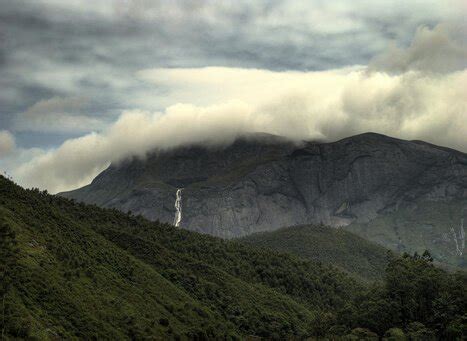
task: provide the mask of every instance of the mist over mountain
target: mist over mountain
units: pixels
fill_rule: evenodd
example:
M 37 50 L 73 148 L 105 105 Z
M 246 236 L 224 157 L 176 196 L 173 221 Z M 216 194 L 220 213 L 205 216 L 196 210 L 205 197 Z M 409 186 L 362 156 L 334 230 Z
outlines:
M 0 340 L 5 340 L 365 340 L 467 340 L 467 261 L 464 236 L 467 219 L 467 9 L 465 0 L 353 0 L 165 1 L 157 0 L 0 0 L 0 249 Z
M 398 251 L 418 251 L 428 248 L 434 252 L 435 258 L 456 265 L 464 264 L 463 252 L 456 249 L 456 241 L 462 248 L 463 230 L 461 224 L 467 199 L 467 154 L 419 141 L 406 141 L 368 132 L 331 143 L 308 142 L 296 143 L 277 136 L 265 134 L 248 135 L 223 148 L 193 146 L 151 153 L 146 159 L 133 158 L 109 167 L 89 185 L 74 191 L 62 193 L 65 197 L 140 214 L 150 219 L 173 223 L 177 212 L 175 207 L 176 193 L 180 189 L 180 227 L 225 238 L 234 238 L 262 231 L 271 231 L 281 227 L 305 224 L 323 224 L 335 227 L 345 227 Z M 381 224 L 374 228 L 373 223 L 403 212 L 410 217 L 410 212 L 429 216 L 429 205 L 440 207 L 438 217 L 398 229 L 401 222 L 406 223 L 401 217 L 396 224 Z M 451 230 L 454 226 L 456 239 Z M 366 228 L 355 228 L 364 224 Z M 408 228 L 412 233 L 404 233 Z

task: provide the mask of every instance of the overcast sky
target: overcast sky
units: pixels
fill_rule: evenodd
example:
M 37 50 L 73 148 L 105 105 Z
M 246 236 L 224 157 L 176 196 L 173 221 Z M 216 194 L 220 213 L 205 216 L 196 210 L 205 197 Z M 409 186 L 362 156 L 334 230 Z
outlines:
M 425 140 L 467 152 L 467 30 L 465 20 L 467 8 L 462 0 L 353 0 L 254 1 L 60 0 L 0 0 L 0 169 L 7 170 L 21 185 L 38 187 L 55 192 L 84 185 L 109 164 L 134 154 L 142 155 L 155 147 L 162 148 L 206 140 L 227 142 L 243 132 L 262 131 L 284 135 L 297 139 L 316 138 L 331 140 L 366 131 L 374 131 L 402 138 Z

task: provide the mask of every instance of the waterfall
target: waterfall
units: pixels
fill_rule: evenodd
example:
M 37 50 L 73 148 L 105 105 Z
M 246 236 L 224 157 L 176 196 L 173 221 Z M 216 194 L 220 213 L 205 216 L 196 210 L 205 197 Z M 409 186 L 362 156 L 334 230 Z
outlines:
M 462 217 L 461 222 L 460 232 L 461 246 L 461 250 L 463 251 L 465 247 L 465 239 L 464 224 L 464 220 Z
M 459 247 L 459 246 L 456 233 L 453 227 L 451 227 L 451 234 L 452 234 L 455 245 L 455 251 L 456 255 L 462 255 L 462 253 Z
M 458 237 L 457 234 L 454 228 L 455 227 L 451 227 L 451 234 L 452 234 L 455 245 L 455 251 L 456 255 L 461 256 L 463 255 L 463 253 L 465 246 L 465 240 L 464 223 L 464 219 L 461 219 L 461 224 L 459 229 L 459 233 Z
M 177 227 L 179 226 L 182 218 L 182 204 L 181 200 L 182 190 L 180 187 L 176 192 L 176 198 L 174 206 L 176 211 L 173 225 Z

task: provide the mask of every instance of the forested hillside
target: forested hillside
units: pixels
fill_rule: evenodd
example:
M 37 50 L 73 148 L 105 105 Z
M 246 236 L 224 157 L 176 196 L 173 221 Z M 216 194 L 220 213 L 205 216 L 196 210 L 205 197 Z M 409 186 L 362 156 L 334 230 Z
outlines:
M 254 234 L 240 239 L 242 242 L 264 248 L 275 250 L 286 253 L 291 253 L 310 260 L 337 267 L 360 278 L 364 279 L 379 280 L 383 278 L 385 268 L 388 262 L 388 250 L 376 244 L 370 242 L 354 234 L 341 229 L 333 228 L 321 225 L 303 225 L 283 228 L 275 231 Z
M 428 255 L 390 259 L 384 283 L 368 287 L 333 268 L 296 257 L 191 232 L 112 210 L 81 204 L 36 190 L 25 190 L 0 176 L 1 295 L 2 303 L 1 333 L 6 338 L 36 337 L 42 339 L 72 338 L 95 339 L 127 339 L 160 338 L 171 339 L 242 338 L 248 335 L 277 339 L 331 335 L 375 335 L 369 329 L 382 336 L 391 327 L 402 328 L 391 332 L 457 337 L 462 335 L 465 322 L 462 315 L 466 310 L 466 286 L 464 274 L 450 275 L 432 265 Z

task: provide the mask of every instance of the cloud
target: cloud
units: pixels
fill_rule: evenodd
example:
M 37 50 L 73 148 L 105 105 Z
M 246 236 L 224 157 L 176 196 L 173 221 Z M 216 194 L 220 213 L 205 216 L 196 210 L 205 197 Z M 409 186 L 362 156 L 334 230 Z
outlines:
M 3 130 L 1 131 L 0 132 L 0 159 L 1 159 L 11 154 L 14 150 L 16 146 L 14 137 L 9 131 Z
M 75 97 L 54 97 L 49 99 L 40 101 L 36 103 L 23 112 L 16 115 L 14 119 L 13 128 L 17 131 L 35 131 L 49 133 L 47 132 L 72 133 L 80 133 L 101 130 L 105 125 L 104 121 L 97 117 L 93 117 L 82 114 L 88 103 L 86 99 Z
M 181 98 L 185 102 L 169 106 L 162 112 L 134 110 L 124 112 L 114 124 L 102 132 L 89 134 L 80 138 L 68 140 L 60 147 L 36 158 L 18 168 L 15 174 L 26 186 L 37 186 L 55 192 L 74 188 L 86 184 L 111 162 L 117 162 L 132 155 L 142 156 L 155 148 L 165 149 L 193 143 L 224 144 L 231 142 L 235 137 L 244 133 L 261 131 L 285 136 L 291 139 L 317 139 L 334 140 L 347 136 L 368 131 L 373 131 L 408 139 L 421 139 L 467 151 L 467 142 L 465 136 L 467 129 L 467 99 L 464 92 L 467 87 L 467 70 L 429 77 L 418 71 L 412 71 L 399 75 L 392 75 L 382 72 L 367 73 L 365 68 L 351 68 L 317 72 L 280 72 L 216 67 L 196 69 L 162 69 L 141 71 L 139 76 L 163 86 L 170 87 L 169 99 Z M 196 96 L 199 104 L 188 104 L 187 99 L 194 100 Z
M 46 188 L 53 192 L 74 188 L 89 183 L 95 175 L 107 167 L 110 162 L 117 162 L 131 155 L 142 155 L 156 147 L 167 148 L 194 142 L 228 143 L 236 134 L 245 130 L 243 125 L 248 121 L 244 115 L 248 115 L 247 106 L 241 103 L 229 103 L 224 105 L 201 108 L 190 105 L 177 105 L 167 108 L 165 113 L 154 113 L 137 110 L 124 112 L 116 123 L 107 130 L 100 134 L 94 133 L 78 138 L 68 140 L 57 149 L 48 152 L 19 167 L 14 174 L 24 186 Z M 232 118 L 227 122 L 226 117 Z
M 372 2 L 365 0 L 344 0 L 322 1 L 297 0 L 219 1 L 201 0 L 191 1 L 116 0 L 102 1 L 0 0 L 0 77 L 1 127 L 10 130 L 11 117 L 20 112 L 24 112 L 36 102 L 54 97 L 82 96 L 89 99 L 91 103 L 98 102 L 100 112 L 133 108 L 154 109 L 154 105 L 145 107 L 135 103 L 135 98 L 148 97 L 144 87 L 133 78 L 134 71 L 141 69 L 175 67 L 201 67 L 209 65 L 276 70 L 323 70 L 368 63 L 371 58 L 382 51 L 391 39 L 402 47 L 408 42 L 419 25 L 431 27 L 438 22 L 455 22 L 464 20 L 465 6 L 461 0 L 427 0 L 423 1 L 383 0 Z
M 136 153 L 140 155 L 157 146 L 165 148 L 193 142 L 227 143 L 237 135 L 249 131 L 264 131 L 296 138 L 320 138 L 331 140 L 364 131 L 372 130 L 404 138 L 415 138 L 466 150 L 465 131 L 465 49 L 464 2 L 459 0 L 393 1 L 342 0 L 246 1 L 182 1 L 116 0 L 112 1 L 0 0 L 0 89 L 0 127 L 16 133 L 16 143 L 20 146 L 36 144 L 39 136 L 61 135 L 67 142 L 41 150 L 17 150 L 8 157 L 10 167 L 22 185 L 46 188 L 53 192 L 84 185 L 109 164 Z M 389 42 L 395 42 L 392 49 L 384 51 Z
M 405 49 L 393 45 L 384 53 L 374 58 L 370 65 L 370 70 L 381 70 L 391 72 L 404 72 L 410 70 L 416 70 L 445 73 L 465 69 L 467 66 L 467 32 L 465 24 L 452 27 L 446 24 L 439 24 L 435 28 L 431 29 L 425 26 L 419 27 L 416 32 L 413 40 L 409 47 Z M 457 32 L 459 36 L 455 40 L 453 30 Z

